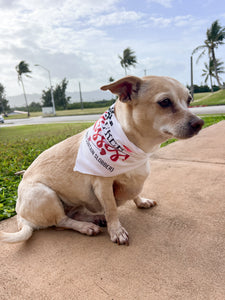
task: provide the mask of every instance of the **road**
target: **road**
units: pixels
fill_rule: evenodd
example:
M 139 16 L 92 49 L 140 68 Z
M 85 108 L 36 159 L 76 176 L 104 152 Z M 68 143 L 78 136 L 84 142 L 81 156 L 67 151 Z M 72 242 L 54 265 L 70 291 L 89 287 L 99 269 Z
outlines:
M 72 116 L 50 117 L 34 117 L 27 119 L 11 119 L 9 120 L 5 119 L 5 123 L 1 125 L 0 126 L 3 127 L 17 126 L 24 125 L 46 124 L 53 123 L 84 122 L 92 122 L 96 121 L 99 117 L 101 115 L 97 114 L 93 114 L 95 115 L 86 115 Z M 196 114 L 225 114 L 225 105 L 223 106 L 216 106 L 202 107 L 198 107 L 190 108 L 190 112 L 191 111 Z
M 214 106 L 200 107 L 196 107 L 190 108 L 191 111 L 196 114 L 225 114 L 225 105 L 221 105 L 219 106 Z
M 93 115 L 87 115 L 73 116 L 69 116 L 49 117 L 41 117 L 43 116 L 36 117 L 32 117 L 28 119 L 11 119 L 7 120 L 5 117 L 5 123 L 1 125 L 0 126 L 3 127 L 7 127 L 25 125 L 34 125 L 41 124 L 60 123 L 64 123 L 83 122 L 92 122 L 96 121 L 99 117 L 101 115 L 95 114 Z

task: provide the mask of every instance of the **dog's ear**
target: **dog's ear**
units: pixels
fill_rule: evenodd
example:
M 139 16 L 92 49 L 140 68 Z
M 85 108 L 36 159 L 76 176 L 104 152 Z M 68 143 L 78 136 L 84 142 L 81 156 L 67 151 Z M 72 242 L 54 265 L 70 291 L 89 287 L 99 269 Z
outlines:
M 127 76 L 119 80 L 108 85 L 102 86 L 101 89 L 104 90 L 109 90 L 113 93 L 118 95 L 120 101 L 124 102 L 128 102 L 131 101 L 136 98 L 142 82 L 142 79 L 138 77 L 134 76 Z

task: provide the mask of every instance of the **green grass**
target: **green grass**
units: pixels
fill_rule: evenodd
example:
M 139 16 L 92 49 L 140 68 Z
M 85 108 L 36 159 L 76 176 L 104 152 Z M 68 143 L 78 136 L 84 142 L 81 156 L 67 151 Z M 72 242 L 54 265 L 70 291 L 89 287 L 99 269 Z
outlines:
M 78 115 L 83 115 L 90 114 L 88 115 L 95 114 L 101 114 L 105 112 L 108 108 L 109 107 L 102 107 L 98 108 L 87 108 L 82 110 L 80 109 L 66 110 L 58 111 L 56 112 L 56 116 L 61 116 Z
M 210 106 L 211 105 L 225 105 L 225 90 L 219 90 L 219 91 L 212 93 L 205 93 L 195 94 L 194 96 L 194 100 L 191 104 L 191 106 L 202 105 Z
M 202 99 L 204 97 L 208 96 L 212 94 L 211 92 L 206 92 L 202 93 L 195 93 L 194 96 L 194 101 L 196 101 Z
M 59 142 L 81 131 L 90 126 L 90 123 L 73 123 L 71 124 L 56 124 L 42 125 L 34 126 L 36 125 L 0 128 L 0 182 L 0 220 L 7 218 L 11 216 L 15 215 L 15 206 L 17 195 L 17 188 L 22 176 L 15 176 L 14 173 L 18 171 L 27 169 L 29 166 L 38 155 L 46 149 Z
M 205 123 L 203 127 L 204 128 L 208 127 L 221 121 L 224 121 L 225 119 L 225 115 L 213 115 L 215 116 L 209 115 L 201 115 L 203 116 L 199 116 L 204 120 Z
M 57 124 L 20 126 L 12 127 L 0 127 L 0 203 L 0 220 L 10 217 L 15 215 L 15 206 L 16 202 L 18 185 L 22 177 L 22 176 L 13 175 L 18 171 L 27 169 L 29 166 L 38 155 L 46 149 L 59 142 L 81 131 L 90 126 L 90 123 L 69 123 L 65 124 Z M 206 121 L 204 127 L 209 126 L 225 119 L 225 115 L 210 116 L 212 115 L 206 115 L 201 117 Z M 161 145 L 165 146 L 176 140 L 172 139 Z

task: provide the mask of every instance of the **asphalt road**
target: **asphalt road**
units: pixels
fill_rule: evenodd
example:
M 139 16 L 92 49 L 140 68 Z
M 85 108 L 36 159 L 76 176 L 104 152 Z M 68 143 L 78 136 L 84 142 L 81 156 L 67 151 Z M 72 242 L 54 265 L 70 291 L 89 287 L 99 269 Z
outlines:
M 83 122 L 92 122 L 96 121 L 99 117 L 101 115 L 96 114 L 94 115 L 87 115 L 73 116 L 69 116 L 49 117 L 32 117 L 28 119 L 11 119 L 7 120 L 5 117 L 5 123 L 1 125 L 0 126 L 5 127 L 15 126 L 26 125 L 48 124 L 53 123 L 64 123 Z
M 219 106 L 214 106 L 200 107 L 196 107 L 190 108 L 191 111 L 196 114 L 225 114 L 225 105 L 221 105 Z
M 91 122 L 95 121 L 99 118 L 100 114 L 97 114 L 93 115 L 88 115 L 72 116 L 50 117 L 35 117 L 27 119 L 11 119 L 9 120 L 5 119 L 5 123 L 0 125 L 2 127 L 18 126 L 23 125 L 47 124 L 52 123 L 58 123 L 79 122 Z M 216 106 L 202 107 L 198 107 L 190 108 L 191 111 L 196 114 L 225 114 L 225 105 L 221 106 Z

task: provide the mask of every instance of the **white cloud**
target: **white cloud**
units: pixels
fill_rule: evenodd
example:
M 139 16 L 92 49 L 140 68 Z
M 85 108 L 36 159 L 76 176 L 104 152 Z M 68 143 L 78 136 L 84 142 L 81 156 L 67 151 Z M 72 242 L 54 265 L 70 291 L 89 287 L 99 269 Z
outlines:
M 185 15 L 187 16 L 177 16 L 173 18 L 174 25 L 180 27 L 189 25 L 193 23 L 194 22 L 194 18 L 190 15 Z
M 31 0 L 0 0 L 0 29 L 1 33 L 0 46 L 0 56 L 1 82 L 6 88 L 7 95 L 21 94 L 21 88 L 18 84 L 15 66 L 22 60 L 28 62 L 32 71 L 32 79 L 26 79 L 25 84 L 28 93 L 34 92 L 39 93 L 48 85 L 48 78 L 46 72 L 40 68 L 35 68 L 33 64 L 40 64 L 51 70 L 52 80 L 54 84 L 66 77 L 71 81 L 69 88 L 74 91 L 77 81 L 81 81 L 83 90 L 93 90 L 106 83 L 110 76 L 118 79 L 124 75 L 124 71 L 121 67 L 118 57 L 126 47 L 130 46 L 137 55 L 138 63 L 135 69 L 131 68 L 130 73 L 140 76 L 144 75 L 144 69 L 150 69 L 151 74 L 165 74 L 174 76 L 187 84 L 189 61 L 189 57 L 193 49 L 204 41 L 206 30 L 209 26 L 211 19 L 196 17 L 188 13 L 183 15 L 174 13 L 170 9 L 170 15 L 163 14 L 164 8 L 173 5 L 173 1 L 153 1 L 160 4 L 158 12 L 150 10 L 152 6 L 143 8 L 136 2 L 135 11 L 132 5 L 128 7 L 125 1 L 117 0 L 45 0 L 41 1 Z
M 66 76 L 84 77 L 87 73 L 91 76 L 93 76 L 90 66 L 94 66 L 93 52 L 91 48 L 95 47 L 96 41 L 107 39 L 103 31 L 88 25 L 86 21 L 83 24 L 82 20 L 90 15 L 93 19 L 95 14 L 99 14 L 105 11 L 109 12 L 117 1 L 107 0 L 98 0 L 94 2 L 86 0 L 80 1 L 73 1 L 67 0 L 61 5 L 60 1 L 45 1 L 41 2 L 31 1 L 17 1 L 17 6 L 11 6 L 9 2 L 5 1 L 4 10 L 0 10 L 0 29 L 2 33 L 0 44 L 1 53 L 0 54 L 1 61 L 0 63 L 1 73 L 5 79 L 3 83 L 7 82 L 7 93 L 12 95 L 20 92 L 20 88 L 15 81 L 16 77 L 15 66 L 21 60 L 26 60 L 32 69 L 35 63 L 40 63 L 51 69 L 55 81 Z M 38 92 L 39 85 L 32 86 L 31 81 L 27 81 L 28 89 Z M 32 71 L 37 74 L 41 71 L 35 70 Z M 49 6 L 49 10 L 45 8 Z
M 154 26 L 164 28 L 164 27 L 168 27 L 170 24 L 171 26 L 172 20 L 171 18 L 155 17 L 150 17 L 150 21 L 152 22 Z
M 154 16 L 149 18 L 153 25 L 159 27 L 159 28 L 163 28 L 171 26 L 179 27 L 190 26 L 191 23 L 191 27 L 195 26 L 198 22 L 198 20 L 195 20 L 191 15 L 187 15 L 185 16 L 177 16 L 168 18 L 163 17 L 159 16 L 161 17 Z
M 172 2 L 175 0 L 147 0 L 148 3 L 156 3 L 168 8 L 171 8 L 172 6 Z
M 95 18 L 90 20 L 89 24 L 97 27 L 108 26 L 117 25 L 117 26 L 125 23 L 134 22 L 140 20 L 144 15 L 143 13 L 139 13 L 132 11 L 122 11 L 118 12 L 115 12 L 103 15 L 96 19 Z

